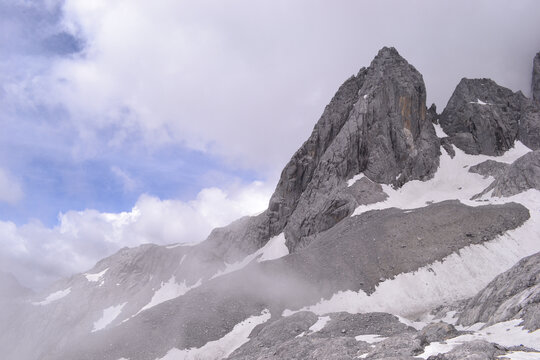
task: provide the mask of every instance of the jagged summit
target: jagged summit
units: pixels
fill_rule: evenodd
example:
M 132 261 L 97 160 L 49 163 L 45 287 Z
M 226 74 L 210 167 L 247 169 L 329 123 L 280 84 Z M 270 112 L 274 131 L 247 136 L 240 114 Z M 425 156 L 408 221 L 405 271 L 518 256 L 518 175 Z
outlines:
M 430 178 L 438 166 L 439 142 L 431 121 L 426 118 L 425 87 L 421 74 L 403 58 L 399 54 L 395 48 L 382 48 L 368 68 L 362 68 L 357 75 L 350 78 L 341 86 L 316 125 L 310 137 L 295 154 L 283 171 L 276 189 L 270 201 L 268 213 L 271 236 L 285 230 L 288 246 L 292 249 L 312 235 L 329 228 L 350 214 L 356 206 L 370 200 L 361 197 L 361 188 L 356 191 L 347 188 L 345 181 L 362 172 L 373 181 L 399 186 L 410 180 Z
M 463 78 L 457 86 L 440 118 L 440 124 L 456 146 L 471 154 L 500 155 L 512 147 L 517 137 L 522 104 L 525 99 L 521 92 L 515 93 L 508 89 L 498 85 L 492 79 L 471 79 Z
M 469 154 L 481 154 L 493 156 L 500 156 L 513 147 L 516 140 L 519 140 L 532 149 L 540 149 L 540 106 L 532 100 L 525 97 L 520 91 L 516 92 L 499 85 L 491 79 L 471 79 L 463 78 L 458 84 L 440 117 L 440 124 L 452 143 L 459 148 Z

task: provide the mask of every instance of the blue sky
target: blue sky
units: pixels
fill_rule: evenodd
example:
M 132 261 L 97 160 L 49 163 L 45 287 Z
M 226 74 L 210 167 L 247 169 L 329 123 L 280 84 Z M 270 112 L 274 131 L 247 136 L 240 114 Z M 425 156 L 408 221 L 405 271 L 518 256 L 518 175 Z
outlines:
M 0 165 L 15 176 L 25 195 L 16 203 L 0 202 L 0 219 L 21 225 L 33 219 L 37 219 L 47 226 L 52 227 L 57 223 L 59 213 L 71 210 L 97 209 L 104 212 L 119 212 L 131 208 L 141 193 L 147 193 L 162 198 L 193 199 L 202 188 L 218 186 L 237 181 L 251 182 L 257 179 L 257 172 L 225 164 L 217 156 L 183 146 L 182 142 L 169 142 L 156 147 L 149 147 L 136 132 L 130 134 L 130 139 L 119 145 L 111 145 L 110 141 L 118 131 L 114 124 L 96 130 L 91 141 L 81 138 L 76 125 L 76 114 L 69 113 L 62 104 L 45 104 L 31 97 L 34 89 L 26 88 L 23 97 L 10 96 L 4 88 L 0 95 L 0 105 L 3 131 L 0 135 Z M 61 58 L 79 57 L 84 50 L 86 39 L 66 32 L 62 24 L 62 2 L 54 2 L 49 5 L 42 2 L 7 1 L 0 4 L 0 15 L 3 28 L 0 46 L 0 60 L 2 64 L 2 83 L 11 86 L 21 83 L 27 86 L 28 78 L 37 77 L 48 71 L 51 66 Z
M 344 1 L 337 4 L 325 1 L 174 1 L 152 2 L 133 0 L 0 0 L 0 243 L 0 271 L 11 271 L 28 286 L 41 287 L 60 277 L 84 270 L 124 246 L 135 246 L 147 242 L 162 244 L 176 241 L 201 242 L 214 226 L 223 226 L 237 217 L 263 210 L 285 163 L 304 141 L 338 86 L 370 61 L 382 46 L 393 46 L 423 74 L 430 102 L 436 102 L 440 112 L 461 77 L 490 77 L 502 85 L 529 94 L 532 57 L 540 48 L 539 1 L 456 1 L 449 3 L 426 1 Z

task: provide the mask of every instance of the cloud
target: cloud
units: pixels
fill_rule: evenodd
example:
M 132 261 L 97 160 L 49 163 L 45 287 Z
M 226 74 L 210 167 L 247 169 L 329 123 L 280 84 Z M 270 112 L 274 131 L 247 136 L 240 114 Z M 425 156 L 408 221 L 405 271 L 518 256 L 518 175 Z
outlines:
M 119 179 L 123 186 L 125 192 L 133 192 L 138 186 L 137 181 L 131 177 L 128 173 L 116 166 L 112 166 L 111 168 L 111 172 Z
M 154 3 L 138 0 L 88 1 L 65 0 L 63 24 L 66 31 L 85 39 L 86 46 L 81 55 L 58 59 L 49 74 L 41 79 L 44 101 L 60 104 L 68 109 L 83 136 L 90 142 L 95 132 L 110 127 L 115 129 L 114 145 L 141 135 L 151 147 L 173 142 L 221 156 L 231 164 L 264 172 L 278 171 L 304 139 L 339 85 L 362 66 L 367 66 L 379 48 L 385 45 L 393 45 L 424 74 L 428 90 L 428 101 L 435 101 L 442 108 L 461 77 L 492 77 L 503 85 L 529 92 L 531 60 L 540 42 L 540 25 L 535 16 L 540 10 L 540 3 L 533 1 L 510 3 L 503 1 L 455 1 L 451 3 L 416 1 L 413 5 L 399 1 L 342 1 L 338 7 L 325 1 L 279 1 L 257 2 L 238 0 L 225 3 L 217 1 L 165 1 Z
M 5 202 L 13 205 L 20 201 L 24 195 L 22 188 L 18 181 L 11 176 L 8 172 L 0 168 L 0 202 Z
M 254 182 L 247 185 L 236 184 L 227 189 L 210 188 L 202 190 L 194 200 L 186 202 L 175 200 L 164 200 L 148 195 L 141 195 L 136 203 L 130 211 L 117 213 L 103 213 L 95 210 L 71 211 L 59 215 L 59 224 L 51 229 L 38 222 L 32 222 L 18 227 L 11 222 L 0 221 L 0 270 L 14 273 L 22 283 L 29 286 L 38 287 L 45 285 L 56 279 L 89 269 L 99 260 L 126 246 L 132 247 L 146 243 L 167 244 L 179 242 L 196 243 L 204 240 L 214 227 L 223 226 L 242 216 L 255 214 L 265 209 L 272 190 L 262 182 Z

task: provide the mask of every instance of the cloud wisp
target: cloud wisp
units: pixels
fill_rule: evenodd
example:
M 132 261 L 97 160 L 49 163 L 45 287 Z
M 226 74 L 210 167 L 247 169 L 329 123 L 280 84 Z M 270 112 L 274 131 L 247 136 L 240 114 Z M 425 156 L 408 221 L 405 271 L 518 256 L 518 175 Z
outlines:
M 22 188 L 20 184 L 17 180 L 13 178 L 11 174 L 0 168 L 0 202 L 6 202 L 10 204 L 15 204 L 21 200 L 24 195 Z

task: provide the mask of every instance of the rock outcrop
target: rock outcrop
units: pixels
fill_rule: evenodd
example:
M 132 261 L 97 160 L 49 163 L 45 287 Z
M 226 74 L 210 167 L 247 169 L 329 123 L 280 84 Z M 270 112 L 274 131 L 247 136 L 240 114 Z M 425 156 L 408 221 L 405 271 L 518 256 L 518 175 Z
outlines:
M 514 93 L 510 90 L 498 85 L 490 79 L 468 79 L 464 78 L 459 83 L 440 117 L 440 123 L 443 129 L 450 137 L 452 143 L 469 154 L 501 155 L 512 147 L 518 135 L 522 104 L 526 99 L 520 92 Z
M 538 53 L 537 53 L 533 61 L 532 86 L 532 96 L 535 101 L 540 104 L 540 52 Z
M 495 278 L 485 289 L 465 304 L 464 309 L 460 312 L 458 322 L 463 325 L 471 325 L 478 322 L 482 322 L 488 325 L 513 319 L 523 319 L 523 328 L 533 331 L 540 329 L 540 252 L 522 260 L 509 270 Z
M 540 149 L 540 99 L 538 103 L 536 103 L 531 100 L 524 101 L 522 108 L 522 112 L 519 127 L 519 132 L 518 137 L 521 142 L 531 149 L 536 150 Z
M 311 312 L 300 312 L 288 317 L 281 318 L 274 322 L 265 326 L 262 330 L 252 332 L 250 340 L 227 358 L 229 360 L 274 359 L 335 359 L 356 359 L 358 354 L 367 353 L 372 350 L 370 344 L 362 339 L 371 340 L 372 337 L 383 339 L 404 334 L 411 336 L 415 333 L 414 329 L 400 322 L 397 317 L 383 313 L 352 314 L 344 313 L 332 313 L 325 315 L 326 322 L 320 328 L 310 329 L 320 318 Z
M 486 160 L 486 161 L 470 167 L 468 172 L 480 174 L 486 177 L 490 177 L 497 178 L 503 174 L 507 169 L 510 165 L 505 163 L 499 162 L 492 160 Z
M 483 192 L 474 197 L 477 198 L 492 191 L 491 196 L 500 197 L 509 197 L 531 189 L 540 190 L 540 150 L 536 150 L 528 153 L 518 159 L 504 170 L 497 175 L 495 181 L 488 186 Z

